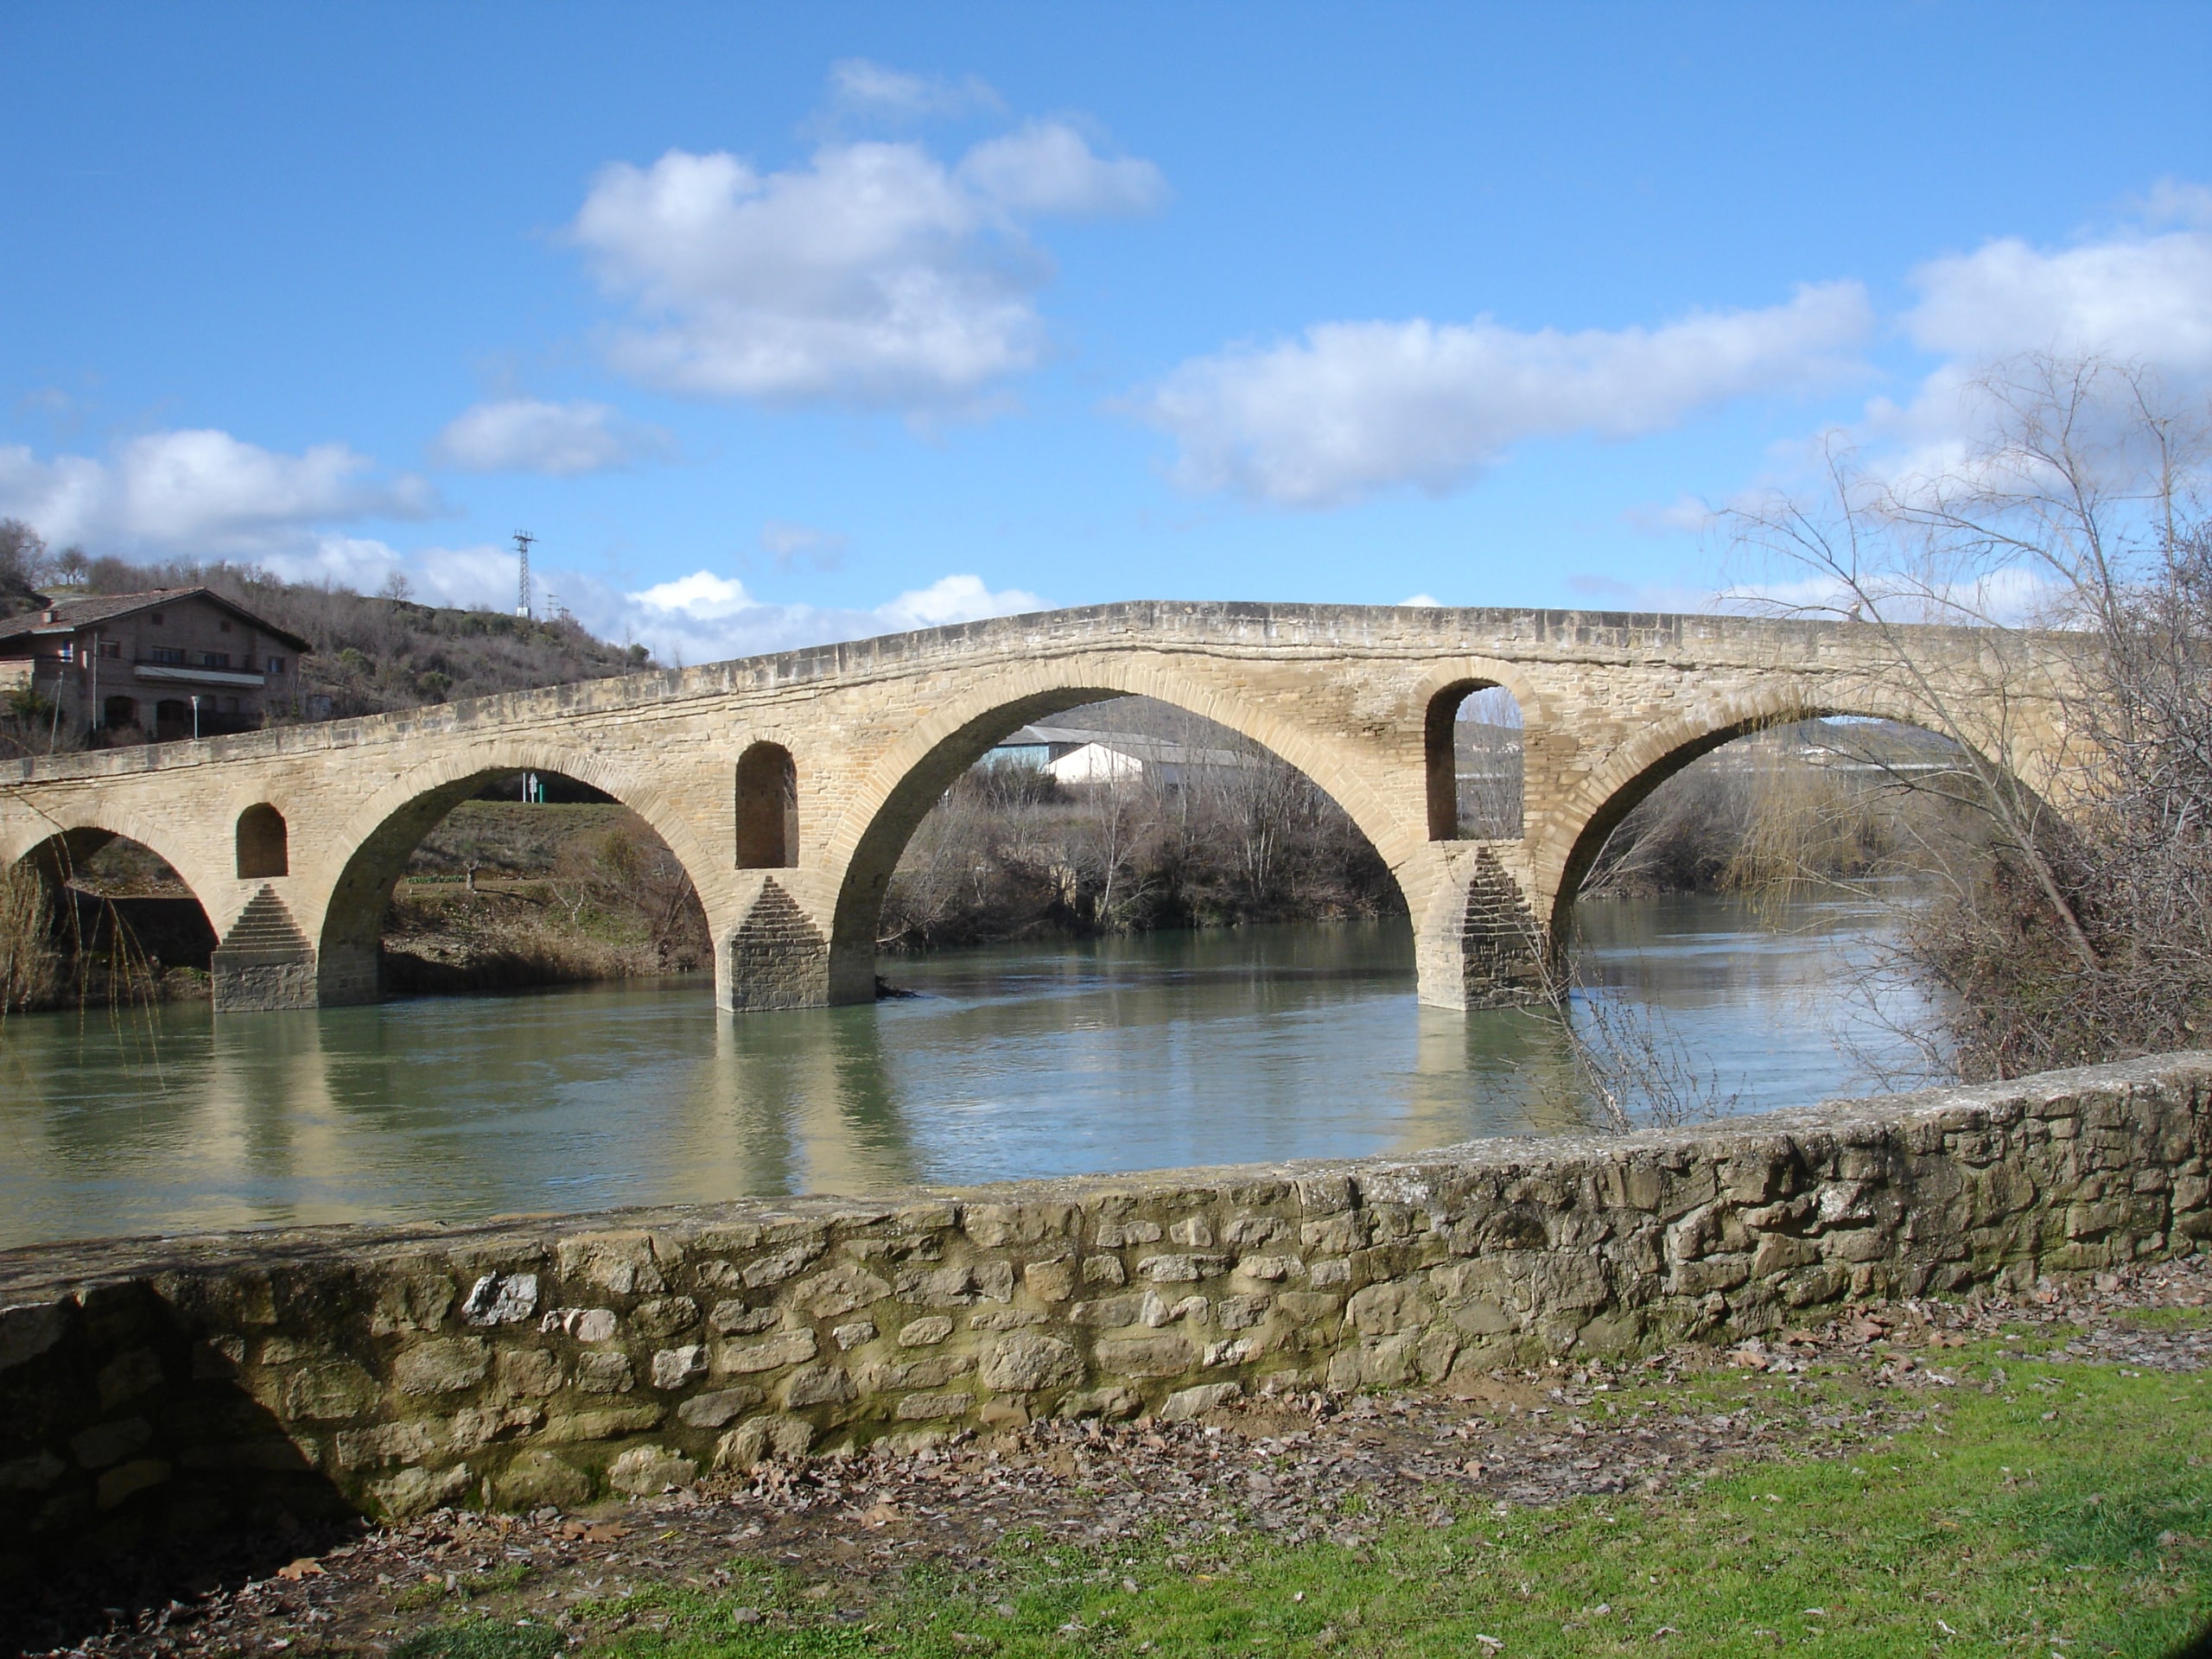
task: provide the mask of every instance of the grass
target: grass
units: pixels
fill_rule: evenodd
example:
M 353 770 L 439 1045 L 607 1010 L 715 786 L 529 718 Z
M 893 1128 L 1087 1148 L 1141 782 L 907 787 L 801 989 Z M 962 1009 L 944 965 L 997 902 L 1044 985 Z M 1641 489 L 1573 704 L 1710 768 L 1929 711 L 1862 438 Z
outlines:
M 2167 1654 L 2212 1618 L 2212 1379 L 2099 1364 L 2036 1363 L 1991 1340 L 1942 1357 L 1941 1370 L 1956 1382 L 1915 1395 L 1925 1421 L 1844 1458 L 1802 1458 L 1748 1466 L 1667 1497 L 1577 1501 L 1550 1510 L 1479 1509 L 1442 1528 L 1407 1518 L 1382 1527 L 1364 1545 L 1275 1546 L 1256 1533 L 1194 1541 L 1169 1535 L 1098 1551 L 1009 1540 L 992 1575 L 915 1567 L 871 1587 L 853 1577 L 815 1582 L 741 1560 L 721 1589 L 652 1586 L 620 1601 L 576 1606 L 588 1653 L 632 1659 L 776 1659 L 887 1653 L 934 1659 L 968 1655 L 1341 1655 L 1444 1656 L 1759 1655 L 1798 1649 L 1827 1656 Z M 1856 1410 L 1878 1386 L 1863 1371 L 1817 1368 L 1804 1376 L 1709 1377 L 1673 1385 L 1716 1410 L 1791 1393 Z M 541 1628 L 508 1626 L 516 1647 L 395 1649 L 412 1659 L 536 1655 Z

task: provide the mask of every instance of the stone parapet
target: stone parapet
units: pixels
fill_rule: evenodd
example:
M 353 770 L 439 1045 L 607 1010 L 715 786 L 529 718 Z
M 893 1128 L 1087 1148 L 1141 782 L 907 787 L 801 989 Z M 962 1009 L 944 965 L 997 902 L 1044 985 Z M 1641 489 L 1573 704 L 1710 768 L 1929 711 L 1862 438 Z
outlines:
M 684 1484 L 709 1469 L 1059 1416 L 1190 1415 L 1245 1392 L 1405 1384 L 1550 1357 L 1616 1357 L 1685 1337 L 1726 1340 L 1821 1318 L 1858 1298 L 1962 1294 L 2196 1249 L 2212 1232 L 2212 1054 L 2184 1054 L 1993 1085 L 1866 1100 L 1638 1136 L 1481 1141 L 1415 1156 L 908 1192 L 874 1201 L 768 1201 L 455 1227 L 329 1228 L 0 1252 L 0 1575 L 86 1549 L 127 1549 L 149 1535 L 350 1510 L 398 1516 L 444 1503 L 527 1507 Z

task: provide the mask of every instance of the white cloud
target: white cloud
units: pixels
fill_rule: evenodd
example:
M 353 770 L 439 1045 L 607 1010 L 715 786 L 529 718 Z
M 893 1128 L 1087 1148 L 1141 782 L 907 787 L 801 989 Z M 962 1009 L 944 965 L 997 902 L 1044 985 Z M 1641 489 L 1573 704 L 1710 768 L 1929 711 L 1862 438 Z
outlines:
M 2184 407 L 2212 391 L 2212 224 L 2155 233 L 2135 226 L 2049 250 L 2009 237 L 1921 264 L 1910 276 L 1920 296 L 1901 319 L 1908 338 L 1936 360 L 1902 404 L 1876 397 L 1848 429 L 1816 435 L 1780 454 L 1772 487 L 1789 492 L 1821 475 L 1828 454 L 1840 445 L 1852 452 L 1854 467 L 1909 498 L 1935 480 L 1961 480 L 1988 468 L 1988 447 L 2013 400 L 2039 403 L 2046 360 L 2077 401 L 2070 422 L 2071 442 L 2117 479 L 2149 461 L 2130 440 L 2138 383 L 2153 399 Z M 2134 205 L 2149 221 L 2203 219 L 2212 192 L 2167 179 Z M 2000 460 L 1997 469 L 2017 487 L 2024 457 Z
M 1045 604 L 1036 594 L 1015 588 L 993 594 L 976 575 L 955 575 L 944 577 L 925 588 L 906 592 L 873 613 L 895 629 L 916 629 L 944 626 L 988 617 L 1019 613 L 1043 609 Z
M 1463 486 L 1522 439 L 1585 434 L 1620 440 L 1667 429 L 1699 410 L 1746 394 L 1811 387 L 1854 372 L 1853 353 L 1872 326 L 1863 288 L 1847 282 L 1801 287 L 1788 303 L 1758 310 L 1697 314 L 1654 329 L 1517 332 L 1484 318 L 1465 325 L 1382 321 L 1316 324 L 1300 340 L 1193 359 L 1178 367 L 1143 398 L 1138 412 L 1178 441 L 1174 480 L 1189 490 L 1231 490 L 1282 507 L 1328 508 L 1394 486 L 1413 485 L 1436 494 Z
M 963 114 L 976 109 L 996 111 L 1004 108 L 1001 99 L 988 85 L 972 74 L 957 82 L 897 70 L 864 58 L 850 58 L 834 62 L 829 73 L 833 103 L 842 111 L 906 119 Z
M 978 194 L 1007 212 L 1107 216 L 1142 213 L 1158 207 L 1167 195 L 1165 178 L 1153 163 L 1139 158 L 1103 158 L 1094 153 L 1081 136 L 1063 123 L 1032 121 L 1014 133 L 979 143 L 960 162 L 957 176 Z
M 556 404 L 532 398 L 510 398 L 476 404 L 448 423 L 434 446 L 434 455 L 445 464 L 472 472 L 523 472 L 566 477 L 613 469 L 671 453 L 673 442 L 663 429 L 628 420 L 610 406 L 585 400 Z
M 788 403 L 823 401 L 924 414 L 980 409 L 990 387 L 1038 366 L 1047 344 L 1034 299 L 1052 272 L 1050 262 L 1028 238 L 1025 220 L 1037 215 L 1128 213 L 1158 200 L 1165 188 L 1149 162 L 1102 157 L 1064 124 L 1037 123 L 978 145 L 951 168 L 913 142 L 831 142 L 820 147 L 804 167 L 768 173 L 731 154 L 671 150 L 647 168 L 613 162 L 597 175 L 570 230 L 607 290 L 635 306 L 633 319 L 611 338 L 608 358 L 620 372 L 656 387 L 695 396 Z
M 1033 594 L 1014 588 L 993 592 L 975 575 L 948 575 L 924 588 L 909 591 L 869 610 L 765 603 L 754 598 L 741 582 L 702 570 L 625 594 L 578 582 L 569 606 L 582 620 L 606 637 L 632 638 L 646 642 L 664 659 L 696 663 L 1039 609 L 1045 602 Z
M 1442 602 L 1424 592 L 1405 598 L 1398 602 L 1402 607 L 1442 607 Z
M 1904 318 L 1908 334 L 1923 348 L 1951 358 L 1982 362 L 2025 352 L 2107 355 L 2200 375 L 2212 371 L 2212 232 L 2194 229 L 2148 237 L 2127 236 L 2050 251 L 2010 237 L 1988 243 L 1971 254 L 1930 260 L 1912 275 L 1922 297 Z
M 150 434 L 125 441 L 106 460 L 63 454 L 42 461 L 25 446 L 0 446 L 0 515 L 26 518 L 54 546 L 79 542 L 103 550 L 192 556 L 265 557 L 280 553 L 310 556 L 331 524 L 382 518 L 420 518 L 437 510 L 435 493 L 416 476 L 378 477 L 371 460 L 341 444 L 320 445 L 292 456 L 204 428 Z

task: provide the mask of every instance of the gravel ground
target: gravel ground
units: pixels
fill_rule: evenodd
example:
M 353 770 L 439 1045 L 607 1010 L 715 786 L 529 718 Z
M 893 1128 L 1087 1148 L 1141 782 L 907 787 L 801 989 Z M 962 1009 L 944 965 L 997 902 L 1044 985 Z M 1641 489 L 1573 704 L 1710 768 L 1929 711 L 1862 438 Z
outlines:
M 1192 1423 L 1046 1424 L 897 1458 L 815 1459 L 653 1498 L 518 1517 L 450 1511 L 332 1541 L 298 1535 L 296 1559 L 268 1578 L 137 1562 L 137 1581 L 56 1587 L 67 1602 L 29 1650 L 59 1655 L 188 1655 L 381 1651 L 410 1630 L 469 1611 L 577 1627 L 569 1608 L 654 1581 L 713 1587 L 727 1581 L 732 1559 L 773 1562 L 813 1581 L 810 1595 L 868 1600 L 873 1580 L 931 1560 L 986 1581 L 1001 1570 L 994 1546 L 1017 1529 L 1071 1543 L 1157 1535 L 1193 1558 L 1222 1535 L 1247 1531 L 1356 1545 L 1381 1521 L 1411 1516 L 1440 1526 L 1475 1510 L 1551 1504 L 1580 1496 L 1666 1491 L 1745 1459 L 1836 1455 L 1922 1421 L 1957 1381 L 1943 1366 L 1945 1350 L 2025 1322 L 2021 1357 L 2182 1372 L 2212 1363 L 2212 1325 L 2160 1313 L 2212 1302 L 2212 1259 L 2202 1257 L 2100 1277 L 2093 1286 L 1968 1305 L 1911 1302 L 1858 1310 L 1834 1324 L 1729 1350 L 1682 1347 L 1633 1365 L 1496 1372 L 1451 1389 L 1351 1397 L 1303 1395 L 1239 1402 Z M 1876 1386 L 1856 1411 L 1786 1384 L 1744 1408 L 1716 1414 L 1671 1398 L 1666 1383 L 1728 1366 L 1789 1377 L 1815 1361 L 1848 1365 Z

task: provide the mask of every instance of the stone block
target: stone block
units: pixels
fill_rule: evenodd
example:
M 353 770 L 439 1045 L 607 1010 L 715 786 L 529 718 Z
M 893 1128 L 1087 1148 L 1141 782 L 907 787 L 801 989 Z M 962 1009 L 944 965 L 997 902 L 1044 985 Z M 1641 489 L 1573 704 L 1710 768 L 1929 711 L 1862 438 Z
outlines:
M 402 1351 L 393 1363 L 393 1378 L 401 1393 L 412 1395 L 434 1395 L 462 1391 L 481 1382 L 490 1368 L 490 1351 L 485 1340 L 473 1337 L 429 1339 Z
M 771 1459 L 802 1457 L 814 1442 L 814 1426 L 801 1418 L 781 1416 L 749 1419 L 723 1436 L 717 1444 L 714 1465 L 718 1469 L 749 1470 Z
M 901 1421 L 925 1421 L 953 1418 L 963 1415 L 976 1406 L 976 1397 L 968 1392 L 944 1392 L 911 1395 L 899 1401 L 894 1415 Z
M 700 1344 L 658 1351 L 652 1357 L 651 1370 L 652 1385 L 658 1390 L 671 1391 L 682 1389 L 707 1373 L 708 1366 L 708 1350 Z
M 65 1301 L 48 1304 L 28 1305 L 0 1309 L 0 1374 L 44 1354 L 60 1343 L 67 1330 L 73 1306 Z
M 594 1394 L 628 1393 L 635 1387 L 635 1379 L 629 1356 L 620 1351 L 596 1351 L 579 1355 L 574 1371 L 574 1386 L 581 1392 Z
M 820 1238 L 804 1239 L 745 1266 L 741 1272 L 742 1282 L 749 1288 L 762 1288 L 779 1284 L 797 1275 L 824 1252 L 826 1241 Z
M 629 1327 L 637 1337 L 646 1341 L 661 1341 L 690 1330 L 699 1323 L 700 1313 L 697 1303 L 688 1296 L 670 1296 L 648 1299 L 639 1303 L 629 1314 Z
M 615 1312 L 604 1308 L 563 1307 L 547 1312 L 540 1322 L 541 1332 L 547 1333 L 558 1332 L 582 1344 L 598 1344 L 614 1339 L 620 1324 Z
M 1234 1381 L 1194 1386 L 1174 1391 L 1168 1395 L 1159 1414 L 1160 1421 L 1169 1422 L 1190 1421 L 1239 1397 L 1243 1392 L 1242 1384 Z
M 283 1381 L 282 1409 L 287 1417 L 310 1421 L 337 1421 L 359 1417 L 374 1408 L 381 1395 L 378 1383 L 361 1366 L 350 1361 L 337 1361 L 304 1367 Z
M 905 1324 L 898 1333 L 897 1341 L 902 1347 L 926 1346 L 942 1343 L 950 1335 L 953 1326 L 950 1318 L 940 1315 L 931 1315 L 914 1319 Z
M 753 1308 L 739 1299 L 718 1302 L 709 1315 L 709 1323 L 718 1333 L 727 1336 L 755 1334 L 772 1328 L 781 1321 L 781 1313 L 774 1307 Z
M 493 1501 L 502 1509 L 517 1511 L 535 1510 L 545 1506 L 570 1510 L 589 1501 L 592 1482 L 585 1472 L 547 1451 L 531 1449 L 521 1451 L 491 1481 Z
M 1072 1344 L 1053 1337 L 1021 1333 L 1003 1338 L 983 1351 L 977 1375 L 984 1388 L 1001 1392 L 1021 1392 L 1068 1386 L 1082 1380 L 1084 1365 Z
M 1023 1269 L 1024 1285 L 1030 1294 L 1045 1302 L 1065 1301 L 1074 1294 L 1077 1283 L 1076 1264 L 1071 1257 L 1059 1257 L 1052 1260 L 1029 1262 Z
M 659 1404 L 642 1403 L 628 1406 L 550 1411 L 538 1438 L 551 1444 L 575 1444 L 606 1440 L 654 1428 L 664 1420 L 666 1408 Z
M 462 1312 L 465 1323 L 482 1327 L 524 1322 L 533 1316 L 538 1302 L 538 1276 L 534 1273 L 489 1274 L 477 1279 L 464 1303 Z
M 712 1368 L 718 1373 L 753 1374 L 776 1370 L 814 1359 L 819 1349 L 813 1332 L 802 1330 L 782 1332 L 757 1343 L 722 1344 L 715 1353 Z
M 563 1380 L 558 1357 L 543 1348 L 499 1348 L 494 1357 L 494 1374 L 499 1393 L 510 1397 L 544 1397 L 557 1392 Z
M 1173 1331 L 1137 1334 L 1116 1334 L 1099 1337 L 1093 1349 L 1097 1367 L 1106 1373 L 1142 1378 L 1173 1376 L 1195 1368 L 1200 1353 L 1187 1337 Z
M 721 1428 L 766 1398 L 762 1389 L 742 1385 L 699 1395 L 683 1402 L 677 1408 L 678 1420 L 690 1427 Z
M 439 1470 L 410 1466 L 389 1479 L 372 1484 L 369 1491 L 377 1507 L 390 1519 L 402 1520 L 462 1499 L 474 1484 L 471 1469 L 466 1463 Z
M 813 1364 L 793 1372 L 785 1383 L 784 1402 L 788 1410 L 821 1405 L 845 1403 L 859 1398 L 859 1391 L 851 1376 L 839 1367 Z
M 648 1295 L 665 1290 L 665 1281 L 654 1261 L 650 1235 L 640 1230 L 592 1234 L 563 1239 L 556 1247 L 557 1269 L 563 1282 L 579 1281 L 618 1296 Z
M 617 1456 L 607 1469 L 607 1485 L 618 1491 L 640 1497 L 657 1494 L 669 1488 L 688 1486 L 698 1478 L 697 1462 L 664 1446 L 648 1445 L 631 1447 Z
M 533 1406 L 515 1405 L 489 1408 L 467 1408 L 454 1413 L 448 1438 L 448 1450 L 464 1454 L 495 1441 L 524 1434 L 537 1427 L 545 1417 L 543 1411 Z

